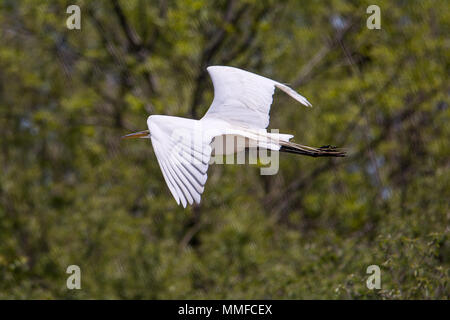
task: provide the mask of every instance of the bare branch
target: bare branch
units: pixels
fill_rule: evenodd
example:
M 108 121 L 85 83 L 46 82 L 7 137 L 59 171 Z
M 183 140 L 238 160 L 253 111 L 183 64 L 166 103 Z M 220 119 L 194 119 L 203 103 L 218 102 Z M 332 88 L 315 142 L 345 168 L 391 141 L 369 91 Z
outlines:
M 132 49 L 136 51 L 140 49 L 141 47 L 141 41 L 135 31 L 130 25 L 120 5 L 117 0 L 113 0 L 112 2 L 114 11 L 119 21 L 121 27 Z
M 190 110 L 190 113 L 193 118 L 197 118 L 197 108 L 200 103 L 204 88 L 203 84 L 207 76 L 206 68 L 217 53 L 219 49 L 225 41 L 226 36 L 227 34 L 225 26 L 227 24 L 236 24 L 249 7 L 247 4 L 243 5 L 239 10 L 233 12 L 234 5 L 236 1 L 233 0 L 229 1 L 225 10 L 222 27 L 218 30 L 213 38 L 206 46 L 201 56 L 198 76 L 196 77 Z
M 345 28 L 336 33 L 332 40 L 323 45 L 318 51 L 303 67 L 300 71 L 298 76 L 295 78 L 297 79 L 292 82 L 292 86 L 295 87 L 301 86 L 303 84 L 310 78 L 312 72 L 323 60 L 327 56 L 344 38 L 354 27 L 356 23 L 350 21 Z

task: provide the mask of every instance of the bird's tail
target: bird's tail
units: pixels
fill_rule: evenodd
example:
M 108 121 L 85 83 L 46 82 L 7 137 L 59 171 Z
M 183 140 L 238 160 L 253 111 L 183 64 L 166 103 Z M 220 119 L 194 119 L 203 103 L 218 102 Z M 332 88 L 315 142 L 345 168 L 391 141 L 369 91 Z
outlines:
M 345 157 L 346 155 L 345 151 L 339 149 L 333 146 L 328 145 L 317 148 L 313 147 L 306 146 L 298 144 L 292 142 L 280 141 L 281 149 L 278 151 L 283 152 L 291 153 L 315 157 Z

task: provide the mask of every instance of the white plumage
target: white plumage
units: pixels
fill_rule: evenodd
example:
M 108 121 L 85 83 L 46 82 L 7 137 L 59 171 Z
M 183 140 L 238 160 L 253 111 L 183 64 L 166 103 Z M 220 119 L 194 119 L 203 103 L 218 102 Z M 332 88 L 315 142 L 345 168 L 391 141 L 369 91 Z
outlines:
M 209 109 L 206 113 L 203 119 L 214 118 L 226 120 L 232 123 L 239 124 L 245 127 L 256 128 L 266 128 L 269 124 L 269 113 L 273 95 L 276 87 L 280 89 L 298 101 L 307 106 L 312 106 L 306 99 L 285 85 L 272 80 L 246 71 L 231 67 L 223 66 L 212 66 L 207 68 L 213 82 L 214 88 L 214 99 Z
M 304 97 L 285 85 L 267 78 L 236 68 L 224 66 L 212 66 L 207 68 L 214 84 L 214 99 L 209 109 L 201 120 L 196 120 L 177 117 L 158 115 L 151 115 L 147 121 L 149 132 L 132 134 L 124 136 L 128 138 L 136 137 L 150 138 L 160 167 L 164 178 L 175 200 L 184 207 L 189 203 L 200 203 L 201 198 L 207 178 L 207 174 L 214 138 L 231 135 L 240 137 L 254 141 L 258 147 L 274 150 L 280 150 L 280 141 L 288 141 L 293 135 L 267 133 L 265 129 L 269 124 L 269 114 L 275 87 L 280 89 L 298 101 L 307 106 L 312 106 Z

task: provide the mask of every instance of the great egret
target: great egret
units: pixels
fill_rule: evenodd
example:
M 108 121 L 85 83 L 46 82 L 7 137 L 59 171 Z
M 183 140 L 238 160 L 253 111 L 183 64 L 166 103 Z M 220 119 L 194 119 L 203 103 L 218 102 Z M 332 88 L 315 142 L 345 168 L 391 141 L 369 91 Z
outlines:
M 307 99 L 284 84 L 272 80 L 234 67 L 222 66 L 211 66 L 206 68 L 212 79 L 214 87 L 214 99 L 209 109 L 203 117 L 199 120 L 160 115 L 149 116 L 147 120 L 148 130 L 128 134 L 122 138 L 150 138 L 164 178 L 176 202 L 186 207 L 187 203 L 200 203 L 201 198 L 207 178 L 207 171 L 214 143 L 220 138 L 244 139 L 246 143 L 235 146 L 231 150 L 221 149 L 216 145 L 214 149 L 215 155 L 235 153 L 244 149 L 250 145 L 265 149 L 292 153 L 316 157 L 327 156 L 340 157 L 346 154 L 331 146 L 315 148 L 289 142 L 293 135 L 273 133 L 269 133 L 266 129 L 269 123 L 269 113 L 275 88 L 279 89 L 306 106 L 311 106 Z

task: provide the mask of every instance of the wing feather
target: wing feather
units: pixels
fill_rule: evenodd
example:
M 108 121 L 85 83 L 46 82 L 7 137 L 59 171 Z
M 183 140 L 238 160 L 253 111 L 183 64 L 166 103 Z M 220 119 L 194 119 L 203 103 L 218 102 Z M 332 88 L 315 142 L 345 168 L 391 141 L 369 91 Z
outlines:
M 174 181 L 171 175 L 171 174 L 166 167 L 166 163 L 162 161 L 162 157 L 157 156 L 157 160 L 160 166 L 162 173 L 167 185 L 168 185 L 169 189 L 177 202 L 177 204 L 180 204 L 180 200 L 184 208 L 186 205 L 186 200 L 177 185 Z M 152 143 L 156 154 L 162 154 L 159 143 L 155 139 Z
M 210 145 L 212 138 L 198 134 L 196 126 L 196 120 L 165 116 L 150 116 L 147 122 L 150 130 L 150 136 L 158 162 L 165 180 L 175 200 L 184 207 L 195 202 L 200 204 L 201 198 L 207 178 L 207 172 L 211 151 Z
M 266 128 L 269 124 L 269 115 L 275 89 L 278 88 L 299 102 L 307 106 L 311 106 L 307 99 L 285 85 L 272 80 L 237 68 L 224 66 L 210 66 L 207 69 L 212 79 L 214 87 L 214 100 L 203 118 L 218 118 L 247 127 L 254 128 Z
M 197 192 L 197 193 L 201 194 L 204 190 L 203 184 L 201 182 L 202 178 L 200 176 L 196 176 L 195 173 L 196 169 L 192 169 L 186 164 L 187 165 L 182 165 L 183 160 L 181 158 L 181 160 L 176 156 L 173 157 L 173 162 L 181 172 L 182 172 L 183 176 L 187 177 Z M 192 177 L 193 179 L 190 178 Z
M 188 202 L 190 204 L 194 203 L 193 202 L 193 199 L 178 175 L 175 171 L 175 167 L 166 159 L 164 160 L 165 164 L 178 186 L 181 190 L 185 198 Z

